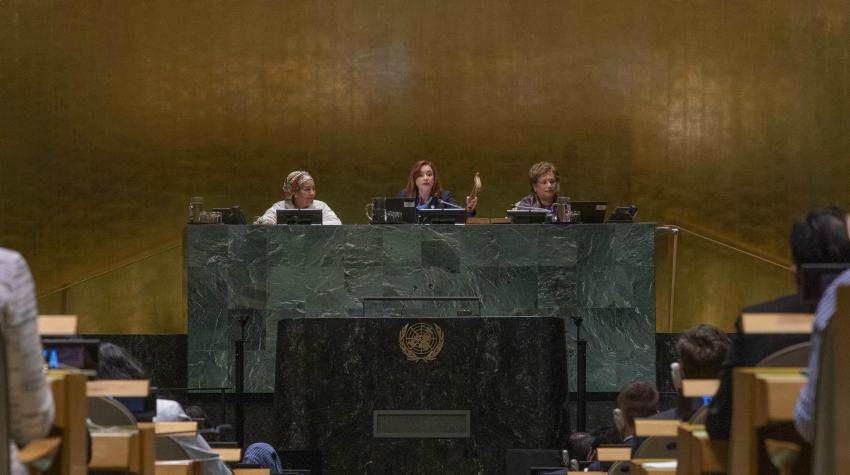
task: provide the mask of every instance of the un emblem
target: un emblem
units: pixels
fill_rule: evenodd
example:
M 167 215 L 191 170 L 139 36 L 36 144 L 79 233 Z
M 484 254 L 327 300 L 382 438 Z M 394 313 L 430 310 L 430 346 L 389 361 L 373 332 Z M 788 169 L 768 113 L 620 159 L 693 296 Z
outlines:
M 440 326 L 434 323 L 414 323 L 404 325 L 399 332 L 399 342 L 401 350 L 406 356 L 409 361 L 418 362 L 423 361 L 427 362 L 435 360 L 441 351 L 445 340 L 443 331 Z

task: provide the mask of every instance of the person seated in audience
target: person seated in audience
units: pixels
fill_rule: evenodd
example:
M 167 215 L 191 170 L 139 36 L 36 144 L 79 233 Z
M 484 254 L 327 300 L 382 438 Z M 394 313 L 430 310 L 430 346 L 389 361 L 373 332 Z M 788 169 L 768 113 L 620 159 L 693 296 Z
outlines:
M 636 380 L 625 385 L 618 394 L 617 401 L 617 408 L 612 412 L 615 425 L 620 432 L 624 444 L 631 445 L 634 451 L 642 441 L 635 437 L 635 419 L 652 417 L 658 413 L 658 392 L 651 384 Z
M 341 225 L 341 221 L 329 206 L 324 202 L 316 199 L 316 184 L 312 176 L 307 171 L 293 171 L 286 178 L 282 188 L 284 200 L 275 203 L 253 224 L 277 224 L 277 210 L 292 209 L 310 209 L 322 211 L 322 225 Z
M 717 379 L 721 375 L 723 362 L 731 345 L 731 341 L 725 332 L 710 324 L 700 324 L 685 331 L 678 335 L 675 346 L 677 361 L 671 365 L 671 373 L 673 384 L 677 391 L 681 395 L 683 379 Z M 695 409 L 699 408 L 702 404 L 702 400 L 692 402 L 682 398 L 682 402 L 679 407 L 675 407 L 662 412 L 652 417 L 656 419 L 678 419 L 685 420 L 689 419 Z
M 17 252 L 0 247 L 0 325 L 0 332 L 6 357 L 6 366 L 3 370 L 6 376 L 7 392 L 7 414 L 8 420 L 9 452 L 11 473 L 15 475 L 25 475 L 29 472 L 18 460 L 18 446 L 46 436 L 51 429 L 55 413 L 54 401 L 43 370 L 44 360 L 37 325 L 37 310 L 33 279 L 25 259 Z
M 598 460 L 598 450 L 601 445 L 619 445 L 624 443 L 621 431 L 615 424 L 611 426 L 604 426 L 592 433 L 593 440 L 590 453 L 588 458 L 591 462 L 586 464 L 585 471 L 589 471 L 596 472 L 603 471 L 607 472 L 613 463 L 611 462 L 603 462 Z
M 101 343 L 99 350 L 98 370 L 97 375 L 98 379 L 147 379 L 147 373 L 143 365 L 137 360 L 124 348 L 110 343 Z M 186 451 L 193 460 L 203 460 L 204 474 L 209 475 L 230 475 L 231 473 L 224 461 L 213 451 L 200 433 L 192 436 L 171 436 Z M 152 421 L 157 422 L 192 421 L 178 401 L 156 398 L 156 415 Z M 262 468 L 270 468 L 272 473 L 281 473 L 274 471 L 280 467 L 280 459 L 276 452 L 267 444 L 260 445 L 254 444 L 244 451 L 252 454 L 251 460 L 277 460 L 279 464 L 266 466 Z M 261 456 L 257 454 L 270 448 L 273 453 Z
M 560 180 L 557 168 L 551 162 L 543 161 L 532 165 L 528 173 L 528 179 L 531 189 L 531 193 L 523 198 L 515 204 L 515 207 L 522 209 L 537 208 L 544 208 L 555 212 L 555 206 L 559 192 Z
M 568 466 L 561 469 L 545 472 L 544 475 L 565 475 L 570 471 L 579 471 L 590 461 L 594 448 L 594 438 L 591 434 L 584 432 L 574 432 L 568 437 L 566 450 L 569 460 Z
M 811 343 L 808 365 L 807 381 L 800 393 L 795 406 L 794 425 L 801 437 L 808 442 L 813 442 L 815 433 L 814 416 L 817 403 L 817 390 L 822 348 L 824 333 L 836 311 L 836 291 L 838 287 L 850 285 L 850 271 L 845 271 L 838 276 L 828 287 L 822 296 L 816 308 Z M 850 235 L 850 216 L 845 215 L 844 238 L 848 239 Z M 850 258 L 845 255 L 845 259 L 837 262 L 849 262 Z M 832 356 L 828 354 L 823 356 L 828 358 Z M 846 423 L 846 420 L 839 423 Z
M 463 208 L 454 201 L 451 193 L 447 190 L 442 189 L 436 169 L 430 160 L 420 160 L 415 162 L 409 174 L 406 187 L 399 192 L 399 197 L 415 198 L 415 205 L 417 209 L 430 209 Z M 471 215 L 475 215 L 478 199 L 467 196 L 465 209 Z
M 813 209 L 804 218 L 792 225 L 790 242 L 797 293 L 744 308 L 740 313 L 811 313 L 811 308 L 804 306 L 800 296 L 801 276 L 797 270 L 805 264 L 850 262 L 850 243 L 845 225 L 845 211 L 837 207 Z M 809 341 L 810 336 L 805 334 L 750 335 L 743 333 L 740 315 L 736 320 L 736 333 L 732 338 L 732 345 L 724 362 L 719 389 L 711 400 L 705 426 L 711 439 L 729 440 L 733 408 L 733 370 L 737 367 L 752 367 L 768 356 L 788 346 Z

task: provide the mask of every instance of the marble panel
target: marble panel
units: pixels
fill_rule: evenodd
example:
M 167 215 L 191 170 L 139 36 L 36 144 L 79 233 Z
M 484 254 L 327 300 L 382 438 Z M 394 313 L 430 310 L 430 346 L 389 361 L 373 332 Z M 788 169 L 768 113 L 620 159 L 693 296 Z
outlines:
M 257 365 L 273 361 L 276 338 L 273 324 L 282 319 L 305 317 L 373 316 L 538 315 L 561 317 L 571 326 L 570 315 L 585 314 L 594 351 L 589 354 L 589 383 L 594 390 L 609 391 L 629 372 L 653 366 L 654 351 L 645 352 L 644 335 L 654 330 L 654 225 L 535 225 L 417 226 L 413 225 L 285 226 L 192 226 L 186 230 L 189 324 L 190 385 L 217 385 L 227 367 L 223 360 L 230 358 L 234 327 L 230 312 L 250 310 L 258 313 L 249 324 L 248 349 L 256 352 Z M 363 296 L 410 297 L 451 296 L 479 296 L 483 302 L 481 313 L 476 302 L 392 301 L 370 302 L 364 307 Z M 631 347 L 612 351 L 602 341 L 606 339 Z M 253 373 L 247 377 L 252 387 L 268 388 L 268 381 L 254 384 Z M 624 332 L 640 337 L 636 340 L 626 338 Z

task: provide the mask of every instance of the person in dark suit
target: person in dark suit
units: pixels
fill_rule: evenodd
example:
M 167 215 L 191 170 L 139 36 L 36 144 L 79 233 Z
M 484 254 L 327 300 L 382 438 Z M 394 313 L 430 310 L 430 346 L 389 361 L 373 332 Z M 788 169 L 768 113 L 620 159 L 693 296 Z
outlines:
M 415 206 L 419 209 L 463 208 L 454 201 L 451 193 L 447 190 L 442 189 L 436 169 L 429 160 L 420 160 L 415 162 L 409 174 L 406 187 L 400 191 L 399 197 L 415 198 Z M 466 196 L 466 211 L 471 215 L 475 214 L 477 203 L 477 197 L 473 198 Z
M 715 326 L 707 324 L 700 324 L 685 331 L 677 336 L 675 347 L 677 359 L 671 366 L 671 375 L 674 387 L 681 396 L 682 379 L 718 379 L 723 371 L 723 363 L 731 345 L 731 341 L 727 334 Z M 674 419 L 689 420 L 695 409 L 703 405 L 701 401 L 693 402 L 680 397 L 680 401 L 678 406 L 659 413 L 651 418 L 670 420 Z
M 720 386 L 709 406 L 709 411 L 706 421 L 706 429 L 712 439 L 729 440 L 733 407 L 733 396 L 732 374 L 735 367 L 752 367 L 768 356 L 788 346 L 809 341 L 809 334 L 763 335 L 749 335 L 742 332 L 741 319 L 739 315 L 735 323 L 737 333 L 732 337 L 732 346 L 725 361 Z M 790 240 L 795 280 L 799 290 L 801 283 L 801 277 L 797 270 L 799 266 L 805 264 L 850 262 L 850 244 L 845 223 L 846 211 L 833 207 L 816 209 L 808 213 L 805 218 L 795 223 L 792 227 Z M 798 293 L 743 308 L 741 313 L 810 313 L 814 309 L 803 304 L 798 289 Z

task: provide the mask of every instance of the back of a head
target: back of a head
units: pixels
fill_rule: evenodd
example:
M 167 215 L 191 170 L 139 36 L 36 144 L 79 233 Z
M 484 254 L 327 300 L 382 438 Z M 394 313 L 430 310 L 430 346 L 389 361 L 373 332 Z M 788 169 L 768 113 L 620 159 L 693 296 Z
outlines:
M 592 443 L 592 448 L 596 448 L 601 445 L 620 444 L 623 440 L 619 429 L 615 426 L 603 426 L 592 433 L 593 440 Z
M 684 378 L 709 379 L 719 378 L 721 372 L 724 359 L 731 345 L 731 340 L 725 333 L 715 326 L 707 324 L 701 324 L 682 333 L 677 337 L 675 346 Z
M 567 449 L 571 458 L 580 461 L 587 461 L 593 448 L 594 441 L 594 437 L 588 433 L 584 432 L 575 432 L 568 437 L 567 445 Z
M 123 347 L 110 343 L 101 343 L 99 347 L 97 379 L 146 379 L 147 375 L 143 365 L 137 360 Z
M 627 423 L 632 427 L 634 424 L 634 419 L 652 416 L 658 412 L 658 391 L 651 385 L 642 381 L 636 380 L 628 383 L 620 390 L 617 399 L 617 407 L 622 411 Z
M 842 209 L 834 207 L 816 209 L 809 212 L 806 217 L 794 224 L 791 231 L 791 245 L 792 257 L 796 265 L 824 263 L 841 263 L 850 262 L 850 240 L 846 220 L 846 212 Z

